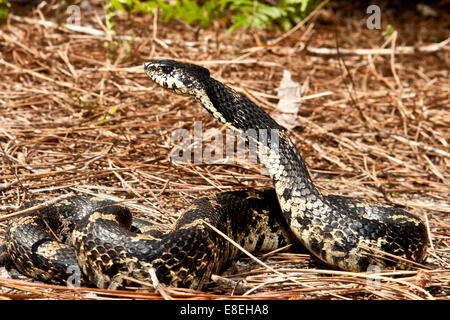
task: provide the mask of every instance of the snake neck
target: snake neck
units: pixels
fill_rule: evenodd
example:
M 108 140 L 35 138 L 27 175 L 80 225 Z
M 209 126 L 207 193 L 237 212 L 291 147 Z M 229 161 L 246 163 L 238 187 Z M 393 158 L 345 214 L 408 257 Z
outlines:
M 204 81 L 203 90 L 199 90 L 195 97 L 214 117 L 231 129 L 238 133 L 241 138 L 249 144 L 254 143 L 258 148 L 257 153 L 262 164 L 267 168 L 275 186 L 281 207 L 286 218 L 291 221 L 291 212 L 295 207 L 296 213 L 302 216 L 313 205 L 307 203 L 309 198 L 311 202 L 323 203 L 323 197 L 313 183 L 304 161 L 297 149 L 290 139 L 286 130 L 277 123 L 264 111 L 246 97 L 229 87 L 212 78 Z M 291 203 L 286 199 L 300 198 L 307 201 L 304 205 Z

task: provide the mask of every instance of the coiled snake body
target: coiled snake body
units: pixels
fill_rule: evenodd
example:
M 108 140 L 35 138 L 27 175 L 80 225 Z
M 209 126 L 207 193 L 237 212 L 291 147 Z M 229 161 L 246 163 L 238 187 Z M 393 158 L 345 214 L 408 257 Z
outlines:
M 70 275 L 70 266 L 80 266 L 86 279 L 100 288 L 117 288 L 123 286 L 130 278 L 148 281 L 153 270 L 160 281 L 169 285 L 202 289 L 212 273 L 219 272 L 224 265 L 239 254 L 239 250 L 210 227 L 211 225 L 223 232 L 249 251 L 271 250 L 298 240 L 314 255 L 331 266 L 350 271 L 365 271 L 371 265 L 387 268 L 409 268 L 409 261 L 421 263 L 425 257 L 427 237 L 426 228 L 420 219 L 400 209 L 380 203 L 333 195 L 322 195 L 313 184 L 304 161 L 285 130 L 266 113 L 243 95 L 210 77 L 209 70 L 199 66 L 168 60 L 145 63 L 144 68 L 148 76 L 159 85 L 176 93 L 192 96 L 218 120 L 236 132 L 245 140 L 258 146 L 258 157 L 268 170 L 275 189 L 260 191 L 253 190 L 228 192 L 197 200 L 179 219 L 171 232 L 164 234 L 154 229 L 149 222 L 138 221 L 132 222 L 130 210 L 114 202 L 79 196 L 12 220 L 7 229 L 6 241 L 3 245 L 3 260 L 12 262 L 21 272 L 42 280 L 56 282 L 65 281 Z M 61 236 L 57 242 L 49 229 Z M 382 252 L 388 253 L 389 259 L 383 258 Z

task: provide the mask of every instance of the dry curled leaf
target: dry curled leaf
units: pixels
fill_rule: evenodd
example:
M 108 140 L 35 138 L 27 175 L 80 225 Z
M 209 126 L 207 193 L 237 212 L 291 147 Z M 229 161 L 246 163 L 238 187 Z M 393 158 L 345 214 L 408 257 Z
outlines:
M 297 114 L 302 101 L 300 91 L 300 87 L 299 83 L 292 81 L 291 74 L 288 70 L 284 70 L 283 75 L 279 88 L 277 89 L 278 93 L 279 101 L 277 107 L 277 113 L 273 114 L 273 116 L 278 123 L 287 129 L 292 129 L 299 125 L 296 119 Z

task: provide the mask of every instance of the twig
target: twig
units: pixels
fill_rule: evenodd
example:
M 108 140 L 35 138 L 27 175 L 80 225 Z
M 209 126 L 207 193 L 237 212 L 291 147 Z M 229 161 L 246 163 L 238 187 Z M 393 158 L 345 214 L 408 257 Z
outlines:
M 257 263 L 261 265 L 265 268 L 278 275 L 283 277 L 287 276 L 283 274 L 268 265 L 257 258 L 247 250 L 241 246 L 236 242 L 214 226 L 204 220 L 201 221 L 204 223 L 212 229 L 217 233 L 223 237 L 228 241 L 231 243 L 249 257 Z M 299 284 L 298 282 L 294 280 L 294 282 L 298 283 Z
M 228 286 L 233 288 L 233 290 L 232 295 L 235 291 L 242 292 L 246 291 L 248 290 L 252 288 L 252 287 L 246 284 L 245 284 L 240 280 L 235 280 L 223 277 L 218 275 L 212 274 L 211 276 L 211 280 L 215 283 Z
M 6 190 L 19 183 L 19 179 L 17 179 L 13 180 L 14 181 L 7 183 L 9 182 L 1 183 L 0 186 L 0 191 Z
M 174 300 L 167 293 L 164 288 L 160 283 L 156 275 L 155 270 L 154 268 L 150 268 L 149 271 L 152 282 L 152 283 L 147 282 L 145 281 L 139 280 L 135 278 L 127 276 L 123 276 L 122 279 L 135 283 L 136 283 L 142 286 L 149 287 L 153 287 L 155 291 L 159 293 L 165 300 Z
M 46 201 L 43 202 L 36 205 L 16 212 L 2 216 L 0 217 L 0 221 L 2 221 L 21 215 L 45 208 L 46 208 L 55 204 L 61 201 L 69 198 L 73 196 L 73 194 L 69 193 L 67 194 L 61 195 L 50 200 Z
M 158 279 L 154 268 L 150 268 L 149 271 L 153 285 L 156 291 L 161 294 L 162 297 L 166 300 L 173 300 L 165 291 L 163 286 L 160 284 L 159 279 Z
M 288 37 L 299 29 L 303 27 L 308 21 L 314 18 L 323 7 L 327 4 L 328 4 L 329 0 L 325 0 L 318 5 L 306 18 L 301 21 L 295 26 L 281 36 L 275 39 L 268 42 L 269 45 L 274 45 Z
M 41 19 L 35 19 L 26 17 L 22 17 L 11 14 L 8 16 L 14 21 L 31 24 L 37 24 L 42 26 L 46 28 L 56 28 L 61 27 L 74 32 L 88 34 L 97 37 L 104 38 L 106 34 L 104 31 L 96 29 L 91 27 L 87 27 L 71 24 L 64 24 L 60 26 L 53 22 Z M 131 37 L 127 36 L 127 40 L 131 40 Z
M 308 286 L 306 285 L 301 283 L 289 275 L 286 275 L 276 270 L 251 254 L 248 250 L 245 249 L 236 242 L 221 231 L 206 221 L 202 220 L 203 222 L 220 235 L 236 247 L 253 260 L 267 269 L 278 275 L 295 283 L 302 286 Z M 333 295 L 339 298 L 344 298 L 342 297 L 337 295 Z
M 279 67 L 282 65 L 281 64 L 274 62 L 264 61 L 260 59 L 251 59 L 239 60 L 235 59 L 237 60 L 216 60 L 194 61 L 186 61 L 188 62 L 206 66 L 211 65 L 219 65 L 226 64 L 224 65 L 235 64 L 257 64 L 262 66 L 273 67 Z
M 397 84 L 398 88 L 400 88 L 401 90 L 402 86 L 400 80 L 396 71 L 395 65 L 396 41 L 398 32 L 396 31 L 394 31 L 390 38 L 391 38 L 391 46 L 390 65 L 393 76 Z
M 0 64 L 2 64 L 14 70 L 19 74 L 24 73 L 30 74 L 31 76 L 50 82 L 54 83 L 63 87 L 69 88 L 73 90 L 79 91 L 88 94 L 92 94 L 92 93 L 86 90 L 76 87 L 71 83 L 56 80 L 48 77 L 40 73 L 32 71 L 33 70 L 24 69 L 19 67 L 14 64 L 8 62 L 1 58 L 0 59 Z
M 445 151 L 431 146 L 425 145 L 422 143 L 410 140 L 400 136 L 394 135 L 391 137 L 399 141 L 422 149 L 427 151 L 432 152 L 444 157 L 450 158 L 450 153 L 449 153 Z
M 353 49 L 339 48 L 339 51 L 335 48 L 327 48 L 307 47 L 306 50 L 312 54 L 323 55 L 376 55 L 374 54 L 383 55 L 391 55 L 394 49 Z M 399 46 L 395 47 L 395 54 L 406 54 L 431 53 L 439 51 L 444 49 L 447 50 L 445 46 L 450 43 L 450 37 L 445 40 L 441 42 L 423 46 L 416 47 L 414 46 Z
M 427 230 L 427 234 L 431 249 L 433 250 L 431 251 L 435 251 L 435 250 L 432 238 L 431 237 L 431 233 L 429 221 L 428 216 L 425 212 L 424 214 L 425 219 L 425 223 Z
M 361 248 L 365 250 L 370 253 L 372 251 L 381 255 L 377 257 L 380 257 L 386 259 L 386 257 L 392 258 L 392 259 L 404 262 L 415 266 L 416 267 L 426 269 L 431 269 L 431 268 L 424 265 L 405 258 L 397 256 L 381 250 L 371 247 L 365 245 L 361 245 Z

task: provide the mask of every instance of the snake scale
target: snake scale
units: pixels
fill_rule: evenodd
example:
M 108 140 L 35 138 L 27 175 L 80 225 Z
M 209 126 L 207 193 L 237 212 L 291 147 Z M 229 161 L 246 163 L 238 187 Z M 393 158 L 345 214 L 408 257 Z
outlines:
M 7 228 L 5 241 L 0 247 L 0 262 L 13 264 L 21 272 L 40 280 L 59 283 L 68 280 L 70 266 L 80 266 L 84 280 L 101 288 L 120 289 L 132 279 L 150 281 L 153 271 L 161 283 L 173 286 L 201 289 L 207 285 L 211 274 L 219 272 L 232 259 L 239 255 L 241 251 L 210 227 L 214 226 L 250 252 L 270 250 L 298 241 L 315 256 L 330 266 L 344 270 L 361 272 L 374 265 L 383 268 L 409 268 L 411 261 L 419 263 L 424 260 L 427 246 L 427 232 L 422 220 L 405 211 L 382 203 L 320 193 L 313 183 L 301 155 L 288 136 L 288 132 L 248 98 L 211 77 L 208 69 L 192 64 L 185 64 L 171 59 L 144 63 L 145 73 L 157 84 L 175 93 L 193 97 L 218 120 L 234 131 L 248 143 L 255 143 L 258 147 L 258 159 L 267 168 L 275 188 L 260 191 L 250 190 L 225 192 L 196 200 L 180 217 L 168 234 L 156 230 L 150 222 L 133 219 L 129 209 L 112 201 L 82 196 L 77 196 L 48 207 L 11 219 Z M 387 259 L 380 252 L 388 253 Z M 30 207 L 38 201 L 24 206 Z

